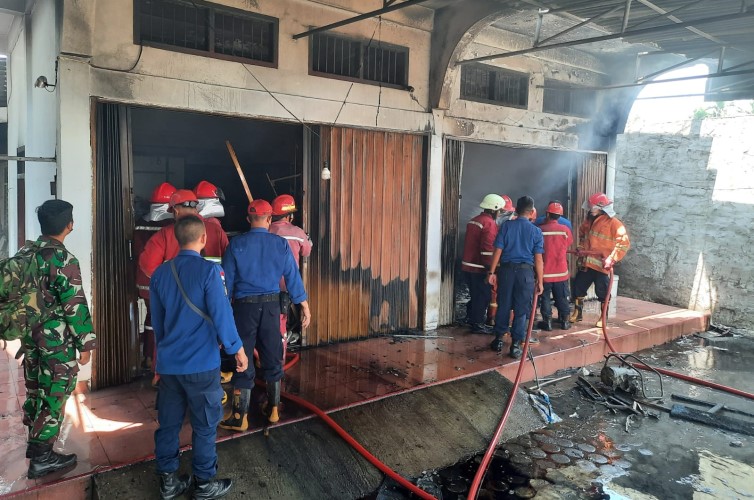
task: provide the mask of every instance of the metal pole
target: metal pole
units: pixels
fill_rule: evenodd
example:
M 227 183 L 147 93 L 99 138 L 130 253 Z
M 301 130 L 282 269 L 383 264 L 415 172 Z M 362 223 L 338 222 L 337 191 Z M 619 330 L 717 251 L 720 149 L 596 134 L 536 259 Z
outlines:
M 0 155 L 0 161 L 11 161 L 34 162 L 57 162 L 56 158 L 52 157 L 53 158 L 45 157 L 36 157 L 16 156 Z
M 625 88 L 636 87 L 648 85 L 691 80 L 705 78 L 715 78 L 750 74 L 754 73 L 754 69 L 750 70 L 728 71 L 721 73 L 715 73 L 707 75 L 701 75 L 684 77 L 672 78 L 647 82 L 640 82 L 627 84 L 623 84 L 603 86 L 580 86 L 570 87 L 568 91 L 586 91 L 605 90 Z M 541 85 L 536 88 L 553 88 L 558 89 L 558 87 L 548 87 L 544 85 Z
M 686 22 L 635 30 L 623 33 L 619 33 L 577 40 L 562 42 L 499 54 L 494 54 L 460 61 L 456 64 L 465 64 L 522 55 L 551 49 L 569 47 L 622 38 L 667 32 L 695 26 L 731 20 L 748 18 L 754 16 L 754 10 L 748 12 L 725 15 L 699 19 Z
M 425 2 L 428 0 L 407 0 L 398 4 L 392 4 L 386 7 L 363 14 L 341 21 L 293 35 L 294 40 L 306 37 L 314 34 L 350 24 L 384 14 L 410 6 Z

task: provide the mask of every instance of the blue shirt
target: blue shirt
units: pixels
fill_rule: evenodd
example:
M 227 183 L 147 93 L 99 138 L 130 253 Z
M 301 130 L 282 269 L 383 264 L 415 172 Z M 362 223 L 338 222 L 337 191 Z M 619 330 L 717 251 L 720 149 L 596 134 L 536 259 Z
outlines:
M 284 277 L 287 290 L 293 303 L 298 304 L 305 301 L 307 297 L 299 271 L 288 242 L 278 235 L 270 233 L 264 228 L 253 228 L 247 232 L 232 239 L 223 257 L 223 266 L 225 270 L 227 287 L 229 296 L 237 299 L 250 296 L 280 293 L 280 278 Z
M 169 261 L 159 266 L 150 280 L 150 309 L 157 347 L 157 373 L 169 375 L 181 375 L 198 373 L 220 368 L 220 352 L 218 344 L 222 344 L 228 354 L 236 354 L 242 346 L 235 324 L 231 307 L 228 301 L 222 279 L 222 268 L 217 264 L 207 261 L 196 252 L 182 249 L 174 260 L 179 277 L 186 293 L 195 306 L 212 319 L 213 324 L 209 323 L 188 306 L 174 278 Z
M 518 218 L 513 220 L 507 221 L 502 224 L 495 240 L 494 246 L 502 250 L 501 263 L 523 263 L 534 264 L 534 254 L 544 254 L 544 240 L 542 232 L 538 227 L 525 218 Z
M 560 216 L 557 220 L 558 223 L 566 225 L 571 231 L 573 231 L 572 224 L 568 219 L 563 216 Z M 542 226 L 545 222 L 546 217 L 547 216 L 543 215 L 536 218 L 535 223 L 538 226 Z

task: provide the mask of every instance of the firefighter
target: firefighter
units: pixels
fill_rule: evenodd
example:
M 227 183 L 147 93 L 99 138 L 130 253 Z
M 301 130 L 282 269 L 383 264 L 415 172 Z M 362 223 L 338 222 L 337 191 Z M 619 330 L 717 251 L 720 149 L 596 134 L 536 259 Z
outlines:
M 169 208 L 169 201 L 176 188 L 168 182 L 163 182 L 154 189 L 150 198 L 150 210 L 143 218 L 138 221 L 134 231 L 134 257 L 138 260 L 148 241 L 160 228 L 173 223 L 174 217 Z M 136 272 L 136 280 L 138 295 L 144 302 L 146 310 L 146 316 L 144 321 L 143 344 L 143 355 L 145 359 L 151 361 L 151 368 L 154 369 L 155 340 L 151 320 L 149 293 L 149 278 L 137 265 Z
M 498 230 L 497 219 L 505 206 L 505 202 L 502 197 L 496 194 L 489 194 L 484 197 L 479 206 L 484 210 L 467 223 L 461 269 L 466 275 L 470 295 L 470 299 L 467 305 L 467 321 L 474 333 L 491 333 L 490 329 L 485 323 L 487 306 L 491 301 L 491 287 L 486 278 L 490 265 L 494 240 Z
M 541 293 L 543 286 L 543 238 L 541 230 L 528 220 L 534 207 L 534 201 L 529 195 L 517 199 L 516 210 L 517 218 L 502 225 L 494 241 L 494 251 L 490 268 L 495 269 L 499 261 L 501 265 L 499 272 L 489 271 L 488 278 L 490 285 L 498 280 L 498 300 L 499 308 L 494 329 L 495 337 L 490 346 L 494 351 L 501 352 L 503 347 L 502 337 L 510 330 L 512 337 L 510 356 L 518 360 L 522 354 L 522 344 L 526 335 L 526 325 L 534 294 Z M 511 308 L 515 314 L 511 325 L 510 319 Z M 530 343 L 536 340 L 530 337 Z
M 550 296 L 552 293 L 558 313 L 558 318 L 561 330 L 568 330 L 571 326 L 569 320 L 570 312 L 568 296 L 570 275 L 568 270 L 567 253 L 568 248 L 573 242 L 573 237 L 569 228 L 559 221 L 564 211 L 561 203 L 551 202 L 546 209 L 545 222 L 539 226 L 542 232 L 544 240 L 543 269 L 543 293 L 541 299 L 541 310 L 542 320 L 538 326 L 545 331 L 552 331 L 552 304 Z
M 582 321 L 583 309 L 583 303 L 588 289 L 594 282 L 595 292 L 600 303 L 604 303 L 608 295 L 609 276 L 614 264 L 623 259 L 630 247 L 630 242 L 625 226 L 616 216 L 612 201 L 603 193 L 595 193 L 583 204 L 582 208 L 589 211 L 586 219 L 579 229 L 580 239 L 578 250 L 582 256 L 579 270 L 574 280 L 573 291 L 575 299 L 574 310 L 570 318 L 571 323 Z M 596 326 L 601 327 L 601 319 Z
M 195 187 L 193 191 L 199 202 L 197 209 L 200 216 L 207 222 L 215 223 L 220 225 L 219 218 L 224 217 L 225 213 L 221 200 L 225 199 L 223 191 L 213 184 L 205 180 L 201 180 Z
M 570 220 L 565 217 L 561 214 L 557 221 L 558 222 L 568 227 L 571 232 L 573 231 L 572 224 Z M 537 217 L 535 221 L 536 225 L 540 226 L 546 222 L 547 214 Z M 562 203 L 558 200 L 552 200 L 548 203 L 548 207 L 549 206 L 555 203 L 556 204 L 560 204 L 562 207 Z
M 310 256 L 312 248 L 312 242 L 308 235 L 299 227 L 293 224 L 294 213 L 298 211 L 293 196 L 284 194 L 275 198 L 272 203 L 272 222 L 269 229 L 270 233 L 279 235 L 287 241 L 291 249 L 296 264 L 299 268 L 301 259 Z M 281 317 L 280 324 L 281 334 L 285 337 L 287 342 L 294 343 L 299 339 L 298 335 L 288 331 L 288 319 L 290 311 L 290 301 L 283 278 L 280 282 L 281 298 Z
M 309 325 L 310 313 L 306 293 L 291 250 L 285 239 L 269 232 L 272 216 L 272 206 L 265 200 L 258 199 L 249 204 L 247 212 L 251 230 L 234 238 L 223 259 L 228 295 L 232 300 L 235 322 L 246 351 L 251 352 L 256 348 L 261 362 L 260 374 L 266 383 L 268 400 L 267 416 L 270 423 L 278 422 L 281 382 L 283 375 L 283 344 L 279 326 L 280 308 L 280 281 L 283 277 L 292 302 L 301 306 L 301 322 L 303 329 Z M 233 402 L 231 414 L 219 424 L 221 428 L 244 432 L 248 427 L 248 408 L 256 372 L 252 362 L 245 372 L 233 372 Z
M 149 279 L 157 268 L 164 262 L 173 258 L 180 252 L 180 247 L 174 233 L 173 224 L 163 227 L 150 238 L 139 258 L 139 266 L 144 275 Z M 206 224 L 207 241 L 202 253 L 203 257 L 218 260 L 222 258 L 228 245 L 228 240 L 227 236 L 219 224 Z M 169 211 L 177 219 L 187 215 L 197 215 L 198 198 L 191 190 L 179 189 L 171 195 L 169 202 Z M 159 375 L 155 374 L 153 385 L 159 381 Z M 157 355 L 155 351 L 153 359 L 153 364 Z
M 494 327 L 497 310 L 497 283 L 495 282 L 491 287 L 491 297 L 487 311 L 487 319 L 485 324 L 490 327 Z M 515 215 L 515 208 L 510 197 L 506 195 L 501 195 L 505 203 L 502 211 L 497 220 L 498 229 L 504 222 L 512 219 Z

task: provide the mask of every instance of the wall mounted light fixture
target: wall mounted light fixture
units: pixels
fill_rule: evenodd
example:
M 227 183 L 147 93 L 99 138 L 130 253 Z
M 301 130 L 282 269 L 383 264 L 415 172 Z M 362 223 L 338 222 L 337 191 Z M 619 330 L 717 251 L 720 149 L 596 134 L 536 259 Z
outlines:
M 323 168 L 321 172 L 321 179 L 327 181 L 331 179 L 331 172 L 329 168 L 328 167 L 329 163 L 325 160 Z
M 56 59 L 55 66 L 55 83 L 50 84 L 46 76 L 42 75 L 37 78 L 34 84 L 34 88 L 43 88 L 49 92 L 53 92 L 55 87 L 56 87 L 57 81 L 58 66 L 58 62 Z

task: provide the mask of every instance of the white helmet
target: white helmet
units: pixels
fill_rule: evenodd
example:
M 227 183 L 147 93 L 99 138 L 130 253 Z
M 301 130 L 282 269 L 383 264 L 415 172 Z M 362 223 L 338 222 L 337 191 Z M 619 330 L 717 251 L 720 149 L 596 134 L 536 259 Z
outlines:
M 496 194 L 487 194 L 483 199 L 479 206 L 483 209 L 492 210 L 502 210 L 505 206 L 505 200 L 500 196 Z

